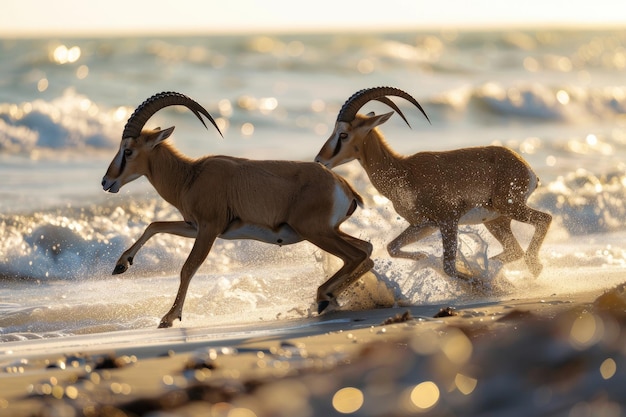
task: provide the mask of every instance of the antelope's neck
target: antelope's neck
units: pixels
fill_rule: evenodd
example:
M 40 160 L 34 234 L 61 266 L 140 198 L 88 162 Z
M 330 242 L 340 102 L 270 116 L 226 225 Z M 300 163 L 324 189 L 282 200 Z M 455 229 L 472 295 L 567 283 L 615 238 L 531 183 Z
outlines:
M 390 147 L 382 136 L 378 131 L 374 130 L 365 138 L 359 161 L 366 172 L 372 184 L 378 191 L 386 197 L 391 199 L 395 190 L 397 189 L 397 182 L 402 180 L 406 174 L 406 170 L 402 168 L 402 156 L 398 154 Z
M 193 174 L 193 164 L 191 160 L 167 144 L 160 144 L 152 151 L 149 163 L 147 177 L 150 182 L 162 198 L 180 210 L 182 193 Z

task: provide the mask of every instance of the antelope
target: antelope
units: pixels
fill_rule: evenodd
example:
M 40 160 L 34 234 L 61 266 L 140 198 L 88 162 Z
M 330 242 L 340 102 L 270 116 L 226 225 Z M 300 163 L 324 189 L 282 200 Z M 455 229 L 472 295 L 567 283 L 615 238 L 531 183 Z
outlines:
M 456 264 L 458 229 L 459 224 L 483 224 L 502 246 L 502 252 L 491 258 L 507 263 L 523 258 L 531 273 L 536 277 L 542 269 L 538 254 L 552 219 L 551 215 L 531 208 L 527 204 L 528 198 L 538 185 L 538 178 L 526 161 L 512 150 L 498 146 L 473 147 L 441 152 L 421 152 L 408 156 L 399 155 L 390 147 L 377 127 L 389 120 L 393 112 L 377 115 L 370 113 L 366 115 L 356 113 L 369 101 L 376 100 L 390 106 L 410 126 L 404 115 L 388 96 L 397 96 L 410 102 L 430 121 L 421 105 L 409 94 L 399 89 L 390 87 L 377 87 L 359 91 L 350 97 L 340 110 L 333 131 L 314 160 L 331 169 L 355 159 L 361 164 L 374 187 L 390 201 L 398 214 L 408 221 L 409 226 L 386 246 L 391 257 L 419 260 L 428 256 L 423 252 L 402 249 L 440 230 L 443 246 L 443 270 L 449 276 L 471 281 L 472 275 L 458 270 Z M 511 220 L 532 224 L 535 230 L 525 253 L 511 230 Z
M 339 228 L 363 202 L 362 198 L 343 178 L 319 164 L 311 162 L 252 160 L 228 156 L 207 156 L 197 159 L 192 159 L 182 154 L 167 140 L 175 128 L 142 130 L 150 117 L 164 107 L 178 105 L 188 107 L 207 128 L 201 115 L 205 116 L 221 134 L 216 122 L 202 106 L 187 96 L 173 92 L 163 92 L 148 98 L 131 115 L 124 128 L 119 150 L 110 164 L 102 181 L 103 190 L 116 194 L 122 186 L 144 175 L 163 199 L 179 210 L 183 221 L 151 222 L 135 243 L 121 255 L 112 274 L 121 274 L 129 268 L 140 248 L 156 233 L 167 233 L 195 239 L 192 249 L 181 270 L 179 287 L 173 305 L 160 321 L 159 328 L 171 327 L 175 319 L 182 320 L 182 310 L 190 281 L 208 255 L 216 238 L 229 239 L 252 239 L 276 245 L 289 245 L 306 240 L 343 261 L 343 266 L 317 289 L 318 313 L 322 312 L 331 304 L 336 305 L 336 295 L 352 282 L 373 267 L 371 244 L 342 232 Z

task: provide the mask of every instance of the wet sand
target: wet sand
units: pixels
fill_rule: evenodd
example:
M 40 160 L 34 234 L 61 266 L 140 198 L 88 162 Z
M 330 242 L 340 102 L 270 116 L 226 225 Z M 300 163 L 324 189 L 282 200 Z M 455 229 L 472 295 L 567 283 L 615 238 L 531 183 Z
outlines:
M 508 300 L 478 305 L 452 306 L 435 305 L 334 312 L 320 317 L 279 321 L 252 326 L 151 329 L 1 344 L 0 416 L 300 416 L 345 415 L 376 416 L 434 415 L 509 416 L 549 415 L 576 416 L 618 416 L 626 414 L 626 291 L 623 285 L 608 291 L 533 299 Z

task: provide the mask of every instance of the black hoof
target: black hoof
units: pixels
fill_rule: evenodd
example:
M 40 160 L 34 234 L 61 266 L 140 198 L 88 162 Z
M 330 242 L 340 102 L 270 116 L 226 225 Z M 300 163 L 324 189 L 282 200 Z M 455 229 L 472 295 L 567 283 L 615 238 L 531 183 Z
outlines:
M 319 302 L 318 303 L 318 314 L 320 314 L 330 305 L 330 301 L 326 300 L 324 300 Z
M 119 264 L 121 265 L 116 265 L 112 274 L 113 275 L 124 273 L 127 269 L 127 267 L 123 265 Z

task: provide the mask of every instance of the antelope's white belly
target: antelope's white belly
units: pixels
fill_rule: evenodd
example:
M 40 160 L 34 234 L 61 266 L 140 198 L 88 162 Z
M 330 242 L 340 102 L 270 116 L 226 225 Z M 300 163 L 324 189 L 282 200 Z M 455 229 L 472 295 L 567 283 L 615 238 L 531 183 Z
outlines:
M 229 240 L 245 239 L 249 239 L 282 246 L 297 243 L 303 240 L 288 224 L 283 224 L 274 229 L 261 225 L 238 222 L 231 226 L 218 237 Z
M 490 221 L 500 217 L 500 214 L 494 211 L 487 209 L 483 207 L 475 207 L 462 216 L 459 222 L 461 224 L 478 224 Z

